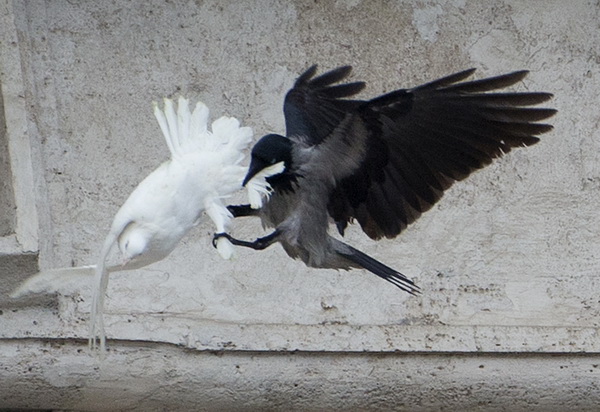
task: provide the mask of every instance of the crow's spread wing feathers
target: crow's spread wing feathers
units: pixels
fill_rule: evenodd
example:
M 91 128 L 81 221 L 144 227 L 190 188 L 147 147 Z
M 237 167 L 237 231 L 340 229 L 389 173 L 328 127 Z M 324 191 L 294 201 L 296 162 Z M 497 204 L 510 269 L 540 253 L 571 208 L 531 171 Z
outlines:
M 290 139 L 307 146 L 318 146 L 327 140 L 328 151 L 335 147 L 336 141 L 367 146 L 354 173 L 338 181 L 330 197 L 328 209 L 342 234 L 349 221 L 356 219 L 366 234 L 374 239 L 394 237 L 438 201 L 446 189 L 515 147 L 532 145 L 538 141 L 538 135 L 551 130 L 552 126 L 538 122 L 553 115 L 556 110 L 530 107 L 551 99 L 552 94 L 535 92 L 515 93 L 496 92 L 520 81 L 528 74 L 526 70 L 481 80 L 465 81 L 475 70 L 466 70 L 411 89 L 400 89 L 367 101 L 343 99 L 354 95 L 364 88 L 364 82 L 337 84 L 349 74 L 351 66 L 344 66 L 314 78 L 317 66 L 313 66 L 298 78 L 294 86 L 287 94 L 284 107 L 287 135 Z M 349 116 L 358 118 L 362 122 L 359 128 L 348 131 Z M 321 167 L 337 167 L 333 158 L 330 163 Z
M 364 103 L 359 111 L 369 130 L 369 153 L 359 169 L 351 176 L 341 181 L 331 198 L 330 212 L 342 233 L 348 221 L 355 217 L 367 235 L 375 239 L 396 236 L 440 199 L 444 191 L 455 182 L 463 179 L 515 147 L 532 145 L 539 140 L 537 136 L 552 129 L 550 125 L 537 122 L 553 115 L 556 110 L 528 107 L 551 99 L 552 95 L 547 93 L 494 93 L 493 91 L 515 84 L 527 75 L 525 70 L 485 79 L 460 83 L 473 72 L 472 68 L 412 89 L 396 91 Z
M 355 111 L 361 102 L 341 99 L 353 95 L 361 91 L 365 86 L 365 82 L 356 82 L 338 85 L 331 85 L 344 79 L 351 71 L 351 66 L 344 66 L 333 70 L 313 79 L 318 66 L 314 65 L 301 75 L 296 81 L 293 88 L 287 93 L 284 104 L 284 111 L 286 126 L 286 134 L 289 138 L 302 141 L 309 145 L 317 145 L 335 131 L 347 114 Z

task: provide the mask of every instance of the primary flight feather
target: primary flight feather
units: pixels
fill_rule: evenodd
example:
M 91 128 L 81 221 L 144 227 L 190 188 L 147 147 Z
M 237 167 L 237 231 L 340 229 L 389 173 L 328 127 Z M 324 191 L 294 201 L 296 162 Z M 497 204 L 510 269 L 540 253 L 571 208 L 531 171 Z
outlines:
M 229 207 L 235 216 L 258 215 L 265 226 L 276 228 L 271 234 L 251 242 L 236 239 L 225 233 L 216 234 L 215 239 L 227 238 L 237 245 L 261 250 L 278 241 L 292 258 L 299 258 L 310 267 L 339 269 L 364 268 L 412 294 L 419 293 L 418 287 L 404 275 L 328 234 L 329 219 L 333 220 L 342 236 L 349 222 L 356 220 L 371 239 L 394 238 L 439 200 L 446 189 L 515 147 L 532 145 L 539 140 L 537 136 L 552 129 L 550 125 L 538 122 L 553 115 L 556 110 L 530 107 L 551 99 L 551 94 L 538 92 L 510 93 L 497 91 L 522 80 L 528 72 L 520 71 L 481 80 L 464 81 L 475 69 L 463 71 L 414 88 L 397 90 L 369 100 L 349 99 L 366 87 L 364 82 L 338 84 L 350 74 L 351 66 L 340 67 L 316 77 L 316 66 L 312 66 L 300 76 L 285 97 L 284 108 L 286 136 L 270 134 L 260 139 L 252 149 L 251 162 L 245 182 L 270 165 L 284 161 L 284 171 L 267 179 L 275 192 L 258 212 L 245 205 Z

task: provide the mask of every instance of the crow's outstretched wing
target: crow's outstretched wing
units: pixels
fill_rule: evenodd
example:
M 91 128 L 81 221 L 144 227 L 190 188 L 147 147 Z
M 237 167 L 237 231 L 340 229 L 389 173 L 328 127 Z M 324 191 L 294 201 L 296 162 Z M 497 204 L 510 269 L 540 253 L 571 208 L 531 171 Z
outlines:
M 440 199 L 446 189 L 515 147 L 532 145 L 538 141 L 537 135 L 550 131 L 552 126 L 538 122 L 553 115 L 556 110 L 531 107 L 551 99 L 552 94 L 535 92 L 509 93 L 497 91 L 519 82 L 528 74 L 526 70 L 481 80 L 465 81 L 476 69 L 466 70 L 411 89 L 400 89 L 367 101 L 346 99 L 361 91 L 366 85 L 362 82 L 339 84 L 351 71 L 351 66 L 344 66 L 315 77 L 317 66 L 313 66 L 299 77 L 285 98 L 284 111 L 288 138 L 307 147 L 313 147 L 321 155 L 312 157 L 313 169 L 322 169 L 324 175 L 343 175 L 330 196 L 328 210 L 342 234 L 349 221 L 356 219 L 366 234 L 374 239 L 395 237 Z M 331 173 L 338 167 L 343 173 Z M 361 149 L 352 152 L 352 146 Z M 352 156 L 358 165 L 353 166 Z
M 357 94 L 365 87 L 365 82 L 357 82 L 335 85 L 349 75 L 352 66 L 343 66 L 313 78 L 316 73 L 317 68 L 315 64 L 302 74 L 296 81 L 293 88 L 287 93 L 284 104 L 284 111 L 286 126 L 286 136 L 294 140 L 300 140 L 310 146 L 320 144 L 337 129 L 348 113 L 354 113 L 362 102 L 342 99 Z
M 515 84 L 527 75 L 527 71 L 520 71 L 486 79 L 462 82 L 476 70 L 471 69 L 448 76 L 412 89 L 398 90 L 362 103 L 357 111 L 368 131 L 366 156 L 356 172 L 340 181 L 330 197 L 329 212 L 336 222 L 341 233 L 351 219 L 357 219 L 366 235 L 374 239 L 394 237 L 438 201 L 446 189 L 515 147 L 532 145 L 539 140 L 537 136 L 552 129 L 551 125 L 537 122 L 553 115 L 556 110 L 530 107 L 551 99 L 550 93 L 501 93 L 493 91 Z

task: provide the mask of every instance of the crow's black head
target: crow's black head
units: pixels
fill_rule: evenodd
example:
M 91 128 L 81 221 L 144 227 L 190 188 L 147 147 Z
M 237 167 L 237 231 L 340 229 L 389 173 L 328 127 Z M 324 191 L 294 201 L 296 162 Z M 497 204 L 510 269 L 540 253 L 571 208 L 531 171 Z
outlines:
M 261 138 L 254 146 L 251 153 L 251 161 L 248 172 L 243 182 L 244 187 L 257 173 L 268 167 L 284 161 L 285 168 L 284 173 L 290 168 L 292 160 L 292 142 L 287 138 L 283 136 L 274 134 L 269 134 Z M 279 175 L 266 179 L 272 179 Z

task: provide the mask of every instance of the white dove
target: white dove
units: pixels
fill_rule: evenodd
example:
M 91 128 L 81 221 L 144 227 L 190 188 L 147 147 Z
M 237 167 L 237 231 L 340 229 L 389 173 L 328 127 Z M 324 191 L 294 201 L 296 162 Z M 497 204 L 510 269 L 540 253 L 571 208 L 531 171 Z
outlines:
M 104 242 L 97 265 L 57 269 L 40 272 L 24 282 L 11 296 L 18 297 L 28 293 L 53 292 L 77 278 L 95 274 L 94 289 L 90 318 L 90 348 L 96 348 L 99 341 L 101 351 L 105 350 L 105 335 L 103 319 L 104 300 L 110 272 L 137 269 L 163 259 L 170 254 L 188 231 L 199 222 L 204 210 L 215 224 L 217 233 L 225 232 L 232 217 L 223 202 L 224 198 L 239 190 L 247 169 L 239 164 L 244 158 L 244 151 L 252 141 L 252 130 L 248 127 L 240 127 L 238 120 L 231 117 L 222 117 L 212 123 L 212 132 L 207 129 L 209 110 L 205 104 L 198 102 L 192 114 L 186 99 L 180 97 L 176 113 L 172 100 L 164 99 L 164 113 L 154 102 L 154 112 L 171 153 L 171 158 L 163 163 L 137 186 L 115 216 L 108 234 Z M 252 206 L 258 208 L 270 189 L 266 179 L 270 171 L 253 181 L 248 193 Z M 107 266 L 106 260 L 116 242 L 123 257 L 122 265 Z M 224 258 L 232 257 L 233 248 L 227 239 L 223 238 L 217 242 L 217 249 Z M 281 172 L 283 165 L 272 169 L 272 174 Z

